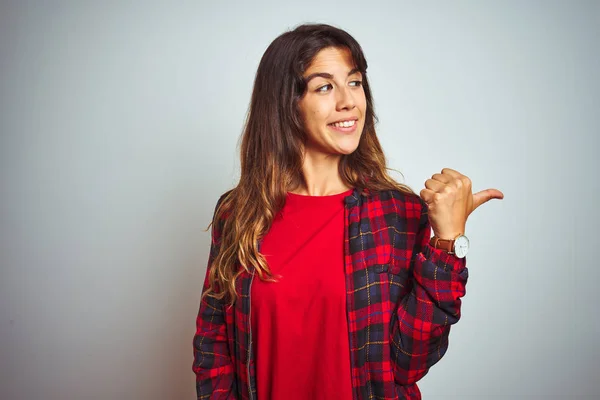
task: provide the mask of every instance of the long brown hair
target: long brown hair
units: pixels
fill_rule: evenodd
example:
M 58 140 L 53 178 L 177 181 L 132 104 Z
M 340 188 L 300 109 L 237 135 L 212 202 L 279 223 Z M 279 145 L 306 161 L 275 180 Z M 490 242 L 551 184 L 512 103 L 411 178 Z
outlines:
M 214 238 L 209 265 L 209 286 L 203 293 L 218 299 L 227 298 L 230 306 L 238 299 L 235 288 L 236 280 L 240 274 L 254 267 L 261 280 L 275 281 L 264 256 L 258 250 L 259 241 L 270 228 L 275 216 L 283 207 L 287 192 L 305 183 L 302 168 L 302 150 L 307 138 L 298 105 L 306 90 L 303 74 L 319 51 L 325 48 L 332 47 L 348 49 L 363 78 L 362 82 L 366 98 L 365 126 L 357 149 L 353 153 L 342 156 L 339 165 L 339 173 L 344 183 L 351 187 L 368 189 L 372 191 L 395 189 L 405 192 L 414 193 L 408 186 L 398 183 L 388 175 L 385 157 L 376 135 L 375 126 L 376 120 L 371 92 L 367 77 L 367 63 L 360 45 L 351 35 L 340 29 L 326 24 L 305 24 L 282 34 L 273 41 L 262 56 L 256 75 L 248 115 L 241 141 L 241 176 L 238 185 L 220 198 L 213 219 L 213 233 L 220 232 L 219 238 Z

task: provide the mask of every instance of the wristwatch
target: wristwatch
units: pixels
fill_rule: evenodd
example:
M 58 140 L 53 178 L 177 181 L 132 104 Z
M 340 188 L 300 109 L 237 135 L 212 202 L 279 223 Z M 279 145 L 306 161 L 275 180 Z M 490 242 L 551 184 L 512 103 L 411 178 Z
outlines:
M 455 239 L 441 239 L 434 236 L 430 238 L 430 244 L 433 248 L 440 249 L 459 258 L 464 258 L 467 254 L 469 250 L 469 241 L 467 237 L 463 234 L 459 234 Z

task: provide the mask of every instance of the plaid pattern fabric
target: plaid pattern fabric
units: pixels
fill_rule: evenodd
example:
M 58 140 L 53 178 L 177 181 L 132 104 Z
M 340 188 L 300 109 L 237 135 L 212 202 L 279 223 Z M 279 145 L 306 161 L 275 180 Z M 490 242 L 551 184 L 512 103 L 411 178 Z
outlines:
M 459 320 L 461 301 L 468 276 L 466 261 L 431 247 L 429 241 L 431 234 L 426 205 L 419 197 L 394 190 L 375 192 L 354 190 L 345 200 L 345 260 L 350 352 L 354 400 L 379 399 L 420 399 L 421 395 L 416 383 L 447 351 L 450 326 Z M 226 306 L 208 297 L 201 302 L 194 339 L 194 368 L 198 399 L 257 399 L 250 322 L 250 290 L 254 276 L 253 272 L 241 274 L 236 287 L 239 298 L 233 307 Z M 207 271 L 218 250 L 222 224 L 213 224 L 212 241 Z M 205 279 L 203 290 L 209 285 Z

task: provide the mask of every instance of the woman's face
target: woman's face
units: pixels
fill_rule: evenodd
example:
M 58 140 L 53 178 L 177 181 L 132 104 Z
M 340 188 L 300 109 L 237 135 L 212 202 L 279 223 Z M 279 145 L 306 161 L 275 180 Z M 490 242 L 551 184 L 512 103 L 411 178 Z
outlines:
M 362 74 L 356 70 L 349 49 L 328 47 L 320 51 L 305 72 L 304 77 L 307 81 L 307 89 L 299 104 L 300 111 L 304 121 L 308 139 L 306 144 L 305 155 L 319 155 L 338 155 L 349 154 L 355 151 L 358 146 L 365 122 L 366 104 L 365 94 L 362 85 Z

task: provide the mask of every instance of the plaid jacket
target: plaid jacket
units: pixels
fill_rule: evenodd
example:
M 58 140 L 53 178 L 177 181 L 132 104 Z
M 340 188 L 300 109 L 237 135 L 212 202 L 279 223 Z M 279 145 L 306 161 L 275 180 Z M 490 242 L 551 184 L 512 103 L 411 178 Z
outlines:
M 417 196 L 394 190 L 375 192 L 354 190 L 345 200 L 345 226 L 344 243 L 347 296 L 347 313 L 353 393 L 353 400 L 382 399 L 421 399 L 421 394 L 416 384 L 447 351 L 450 327 L 460 319 L 461 298 L 464 294 L 468 273 L 465 260 L 432 248 L 429 243 L 431 229 L 429 223 L 426 204 Z M 237 279 L 238 301 L 232 306 L 224 305 L 208 296 L 201 302 L 197 319 L 197 329 L 193 340 L 194 350 L 193 370 L 196 375 L 197 399 L 257 399 L 250 321 L 251 284 L 257 278 L 252 270 Z M 207 270 L 218 251 L 222 222 L 213 224 L 212 241 Z M 209 285 L 205 279 L 203 292 Z

